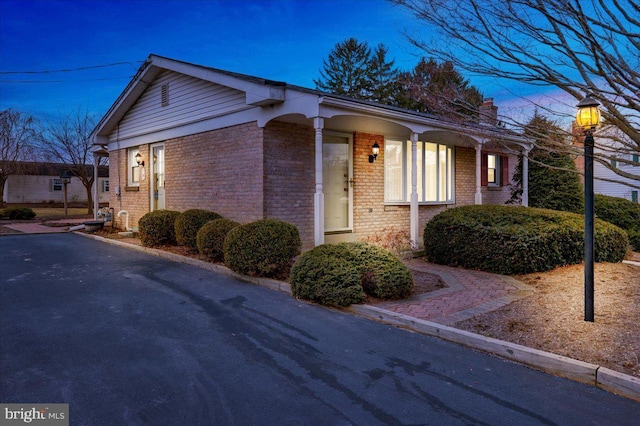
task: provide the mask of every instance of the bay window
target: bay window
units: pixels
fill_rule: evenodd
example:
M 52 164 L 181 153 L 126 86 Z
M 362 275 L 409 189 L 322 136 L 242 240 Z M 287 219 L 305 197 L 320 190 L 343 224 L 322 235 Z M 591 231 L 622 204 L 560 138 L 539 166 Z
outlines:
M 436 143 L 417 141 L 417 185 L 418 201 L 425 203 L 453 203 L 454 148 Z M 385 145 L 384 167 L 385 171 L 385 203 L 402 203 L 409 202 L 411 197 L 411 174 L 412 156 L 411 141 L 402 141 L 386 140 Z

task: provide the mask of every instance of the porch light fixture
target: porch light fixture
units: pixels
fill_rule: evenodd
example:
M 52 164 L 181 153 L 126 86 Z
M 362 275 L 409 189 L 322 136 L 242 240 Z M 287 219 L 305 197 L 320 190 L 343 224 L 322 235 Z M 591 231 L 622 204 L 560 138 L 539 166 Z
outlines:
M 379 143 L 375 142 L 372 147 L 372 153 L 373 154 L 369 155 L 369 163 L 372 163 L 377 159 L 380 149 Z
M 144 168 L 144 161 L 142 161 L 142 157 L 140 153 L 138 152 L 135 156 L 135 160 L 138 165 L 139 166 L 143 166 Z
M 585 312 L 584 321 L 594 322 L 594 219 L 595 215 L 594 202 L 594 191 L 593 160 L 594 142 L 593 131 L 598 126 L 600 119 L 599 102 L 588 95 L 577 104 L 578 110 L 576 120 L 578 126 L 582 128 L 585 135 L 584 146 L 584 168 L 585 208 L 584 259 Z

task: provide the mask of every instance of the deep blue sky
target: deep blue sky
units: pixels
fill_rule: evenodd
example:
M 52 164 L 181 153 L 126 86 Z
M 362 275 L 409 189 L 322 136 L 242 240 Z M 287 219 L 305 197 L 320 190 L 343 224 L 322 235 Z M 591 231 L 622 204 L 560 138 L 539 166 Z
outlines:
M 424 53 L 415 49 L 403 36 L 403 31 L 425 31 L 411 15 L 383 0 L 0 0 L 0 109 L 14 108 L 44 119 L 84 108 L 101 117 L 125 87 L 141 63 L 152 53 L 180 60 L 313 88 L 323 62 L 335 44 L 349 37 L 368 42 L 371 47 L 384 42 L 399 69 L 410 70 Z M 467 76 L 487 96 L 496 98 L 497 103 L 508 103 L 510 95 L 492 82 Z M 28 74 L 22 72 L 53 71 L 73 70 L 75 71 Z M 105 66 L 83 70 L 77 68 Z

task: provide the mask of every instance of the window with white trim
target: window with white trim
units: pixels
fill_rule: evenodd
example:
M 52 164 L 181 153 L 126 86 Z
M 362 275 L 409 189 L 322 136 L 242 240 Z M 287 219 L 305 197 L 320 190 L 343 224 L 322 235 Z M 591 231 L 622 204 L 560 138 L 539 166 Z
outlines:
M 453 202 L 454 193 L 453 189 L 454 165 L 454 148 L 436 143 L 417 141 L 417 185 L 418 201 L 424 203 L 449 203 Z M 409 202 L 411 198 L 411 172 L 412 156 L 411 141 L 400 141 L 386 140 L 385 145 L 384 163 L 385 173 L 385 202 L 390 203 L 396 202 L 400 203 Z
M 129 148 L 128 151 L 128 186 L 140 186 L 140 179 L 141 167 L 137 163 L 135 156 L 140 153 L 139 146 L 134 148 Z
M 508 157 L 506 155 L 502 155 L 495 153 L 482 153 L 481 166 L 481 186 L 485 186 L 491 188 L 498 188 L 510 185 L 509 165 Z
M 50 191 L 62 191 L 63 189 L 63 183 L 61 178 L 52 178 L 50 181 Z
M 500 186 L 500 156 L 493 154 L 487 154 L 487 180 L 488 186 Z
M 106 179 L 102 181 L 102 192 L 109 192 L 110 188 L 110 184 L 108 179 Z

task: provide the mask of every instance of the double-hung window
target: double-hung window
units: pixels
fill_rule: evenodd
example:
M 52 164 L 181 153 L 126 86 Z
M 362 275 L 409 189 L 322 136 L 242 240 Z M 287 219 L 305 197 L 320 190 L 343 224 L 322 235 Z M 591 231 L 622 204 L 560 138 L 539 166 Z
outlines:
M 63 183 L 61 178 L 52 178 L 50 181 L 50 191 L 62 191 L 63 189 Z
M 453 181 L 454 173 L 454 148 L 441 144 L 418 141 L 416 161 L 417 165 L 417 185 L 418 201 L 424 203 L 450 203 L 454 201 Z M 411 141 L 402 141 L 386 140 L 385 145 L 385 203 L 402 203 L 409 202 L 411 198 L 412 168 L 412 147 Z
M 487 180 L 488 186 L 500 186 L 500 156 L 493 154 L 487 154 Z
M 134 148 L 130 148 L 128 151 L 128 186 L 140 186 L 140 178 L 141 168 L 138 164 L 135 157 L 140 151 L 138 147 Z

